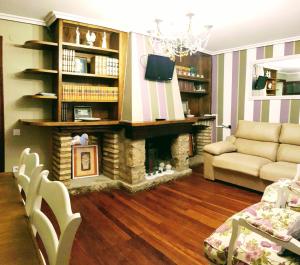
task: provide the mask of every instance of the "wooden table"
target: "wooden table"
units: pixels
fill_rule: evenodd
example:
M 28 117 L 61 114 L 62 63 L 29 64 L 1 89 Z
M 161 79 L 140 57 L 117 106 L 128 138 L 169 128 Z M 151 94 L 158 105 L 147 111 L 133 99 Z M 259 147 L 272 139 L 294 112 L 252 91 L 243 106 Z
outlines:
M 0 250 L 0 265 L 32 265 L 43 264 L 38 249 L 38 247 L 32 233 L 30 226 L 28 217 L 26 216 L 25 207 L 21 201 L 21 197 L 15 180 L 12 173 L 0 173 Z

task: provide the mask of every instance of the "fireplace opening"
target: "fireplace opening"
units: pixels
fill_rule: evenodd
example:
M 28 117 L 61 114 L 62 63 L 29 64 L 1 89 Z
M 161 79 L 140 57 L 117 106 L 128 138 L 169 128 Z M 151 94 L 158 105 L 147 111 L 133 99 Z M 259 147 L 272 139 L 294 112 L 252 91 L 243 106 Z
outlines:
M 160 137 L 150 138 L 146 139 L 145 150 L 146 148 L 146 157 L 145 162 L 146 176 L 151 177 L 151 176 L 155 176 L 169 172 L 171 172 L 172 157 L 171 148 L 173 142 L 175 138 L 175 137 L 166 136 L 162 136 Z

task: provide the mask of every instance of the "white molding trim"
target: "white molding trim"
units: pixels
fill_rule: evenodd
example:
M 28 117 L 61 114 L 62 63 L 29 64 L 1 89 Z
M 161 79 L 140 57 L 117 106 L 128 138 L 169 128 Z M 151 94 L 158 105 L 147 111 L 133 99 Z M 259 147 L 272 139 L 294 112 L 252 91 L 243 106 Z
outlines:
M 85 17 L 68 13 L 57 11 L 52 11 L 47 14 L 45 18 L 45 22 L 48 27 L 56 20 L 58 19 L 62 19 L 80 22 L 98 26 L 105 27 L 122 31 L 128 32 L 130 31 L 128 28 L 116 23 L 116 24 L 103 21 L 96 19 L 92 19 Z
M 63 19 L 76 21 L 84 23 L 96 25 L 100 26 L 119 30 L 127 32 L 130 32 L 130 29 L 118 24 L 115 24 L 102 21 L 96 19 L 92 19 L 68 13 L 56 11 L 51 11 L 46 15 L 45 20 L 31 18 L 9 14 L 4 13 L 0 13 L 0 19 L 13 21 L 30 24 L 42 26 L 49 26 L 57 19 Z M 294 41 L 300 40 L 300 36 L 291 37 L 269 41 L 253 44 L 240 46 L 221 50 L 213 51 L 204 49 L 202 52 L 211 55 L 216 55 L 231 52 L 250 49 L 265 46 Z M 137 32 L 137 33 L 146 35 L 145 33 Z
M 211 55 L 215 55 L 222 54 L 224 53 L 237 51 L 260 47 L 271 45 L 279 44 L 287 42 L 295 41 L 300 40 L 300 36 L 293 36 L 295 37 L 291 37 L 280 39 L 269 41 L 253 44 L 240 46 L 238 47 L 230 48 L 222 50 L 212 51 L 211 50 Z
M 29 24 L 37 25 L 42 26 L 46 26 L 46 25 L 45 21 L 38 19 L 30 18 L 21 16 L 11 15 L 13 14 L 0 13 L 0 19 L 6 20 L 19 22 Z

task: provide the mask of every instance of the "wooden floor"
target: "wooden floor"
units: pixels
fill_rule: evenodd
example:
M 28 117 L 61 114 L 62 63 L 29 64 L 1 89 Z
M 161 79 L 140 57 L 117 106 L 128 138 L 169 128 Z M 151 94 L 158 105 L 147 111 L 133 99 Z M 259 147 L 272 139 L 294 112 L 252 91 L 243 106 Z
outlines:
M 156 264 L 208 264 L 203 254 L 203 240 L 216 228 L 231 215 L 260 200 L 261 194 L 242 189 L 222 183 L 204 180 L 201 173 L 202 169 L 198 168 L 188 177 L 163 185 L 151 190 L 133 194 L 128 194 L 122 191 L 113 191 L 108 193 L 98 192 L 72 197 L 72 205 L 73 211 L 81 213 L 83 221 L 77 233 L 72 252 L 71 265 L 77 265 L 106 264 L 110 265 L 117 264 Z

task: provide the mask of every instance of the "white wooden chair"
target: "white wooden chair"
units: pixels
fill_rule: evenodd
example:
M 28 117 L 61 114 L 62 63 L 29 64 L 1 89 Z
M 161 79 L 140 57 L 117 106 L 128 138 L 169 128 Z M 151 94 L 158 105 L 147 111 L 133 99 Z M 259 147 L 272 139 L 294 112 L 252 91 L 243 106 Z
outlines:
M 19 172 L 21 167 L 24 163 L 25 158 L 28 154 L 29 156 L 30 150 L 30 148 L 25 148 L 21 153 L 20 158 L 19 156 L 19 161 L 17 169 L 17 170 L 15 173 L 14 171 L 14 175 L 16 179 L 19 175 Z
M 264 228 L 263 226 L 257 225 L 256 221 L 251 220 L 236 216 L 233 217 L 232 222 L 232 232 L 230 241 L 228 249 L 227 264 L 233 264 L 233 254 L 237 246 L 237 240 L 241 232 L 241 228 L 243 227 L 247 229 L 253 233 L 257 234 L 281 247 L 290 251 L 300 256 L 300 241 L 298 240 L 300 235 L 300 213 L 292 213 L 290 209 L 284 208 L 287 203 L 287 194 L 288 190 L 287 185 L 300 180 L 300 166 L 298 163 L 297 168 L 297 173 L 292 181 L 288 181 L 282 185 L 279 190 L 278 188 L 277 201 L 274 205 L 276 210 L 276 207 L 282 207 L 277 209 L 277 213 L 288 216 L 290 216 L 292 220 L 289 219 L 285 221 L 289 223 L 289 228 L 285 230 L 277 231 L 280 233 L 274 233 L 270 227 Z M 268 218 L 275 218 L 275 215 L 271 214 Z M 292 191 L 297 194 L 300 198 L 300 192 Z M 280 234 L 280 237 L 276 236 Z M 292 219 L 292 215 L 294 216 Z
M 32 211 L 30 215 L 30 220 L 32 225 L 37 231 L 42 241 L 47 254 L 48 260 L 50 265 L 65 265 L 69 264 L 70 254 L 74 238 L 77 230 L 81 222 L 81 217 L 79 213 L 72 214 L 72 212 L 69 195 L 65 185 L 58 181 L 49 181 L 47 177 L 48 173 L 47 171 L 41 172 L 41 182 L 37 194 L 36 203 L 34 203 Z M 60 236 L 58 237 L 54 228 L 50 220 L 40 209 L 40 200 L 42 199 L 49 205 L 57 220 L 60 230 Z
M 20 156 L 19 162 L 19 166 L 18 170 L 15 175 L 20 193 L 22 189 L 26 197 L 25 201 L 22 197 L 22 202 L 24 203 L 27 215 L 29 215 L 30 209 L 32 208 L 32 204 L 35 198 L 37 189 L 39 185 L 40 179 L 40 173 L 44 165 L 39 164 L 39 155 L 36 153 L 30 153 L 30 148 L 25 148 L 22 152 Z

